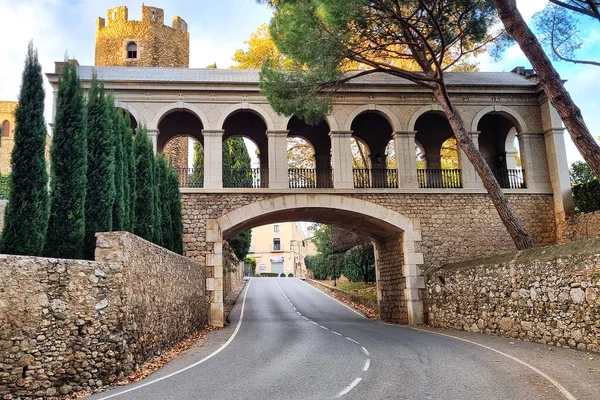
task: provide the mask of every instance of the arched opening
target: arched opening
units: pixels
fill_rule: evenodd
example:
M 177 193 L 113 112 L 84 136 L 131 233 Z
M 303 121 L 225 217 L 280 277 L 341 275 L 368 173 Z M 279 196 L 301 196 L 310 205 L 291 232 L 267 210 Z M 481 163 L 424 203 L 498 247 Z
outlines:
M 133 42 L 129 42 L 127 45 L 126 51 L 127 53 L 127 59 L 137 59 L 138 57 L 138 48 L 137 43 Z
M 2 137 L 10 137 L 10 122 L 7 120 L 5 120 L 2 124 L 1 126 L 2 130 Z
M 290 187 L 297 188 L 304 187 L 305 183 L 310 187 L 325 188 L 329 188 L 333 187 L 333 180 L 331 164 L 331 142 L 329 136 L 330 128 L 326 121 L 323 121 L 317 125 L 310 125 L 293 115 L 287 124 L 288 136 L 288 175 Z M 300 142 L 306 144 L 306 146 L 299 146 Z
M 386 169 L 396 169 L 397 167 L 397 161 L 396 156 L 395 145 L 394 140 L 390 140 L 390 141 L 386 147 L 385 153 L 386 159 Z
M 417 145 L 417 175 L 419 187 L 424 188 L 458 188 L 462 187 L 461 173 L 459 166 L 459 159 L 455 140 L 452 129 L 446 117 L 442 112 L 436 111 L 431 111 L 423 114 L 416 120 L 415 129 L 417 132 L 415 136 L 415 141 Z
M 158 124 L 157 151 L 164 154 L 165 157 L 170 160 L 179 173 L 182 186 L 186 183 L 190 187 L 202 187 L 203 183 L 203 163 L 194 163 L 194 159 L 200 157 L 196 152 L 202 150 L 204 143 L 202 133 L 203 125 L 200 119 L 188 110 L 175 109 L 162 117 Z M 194 145 L 198 142 L 199 146 Z
M 320 223 L 355 231 L 360 227 L 360 233 L 372 240 L 375 247 L 375 264 L 377 272 L 377 292 L 381 320 L 414 324 L 422 323 L 424 318 L 422 298 L 423 282 L 418 264 L 422 263 L 422 255 L 416 251 L 415 242 L 420 240 L 420 234 L 414 230 L 412 220 L 388 208 L 351 197 L 321 194 L 295 194 L 251 203 L 206 222 L 206 237 L 210 239 L 206 245 L 209 253 L 216 251 L 215 255 L 219 255 L 222 248 L 220 243 L 226 238 L 245 230 L 265 225 L 287 222 L 304 221 Z M 221 270 L 222 257 L 207 257 L 214 261 L 208 267 L 208 275 Z M 223 305 L 215 304 L 210 307 L 218 311 Z M 186 210 L 184 204 L 184 212 L 194 212 L 194 207 Z M 217 282 L 214 290 L 221 290 Z M 217 275 L 212 275 L 217 279 L 222 279 Z M 186 229 L 194 229 L 193 225 Z M 211 323 L 218 324 L 214 319 Z M 218 317 L 216 312 L 213 317 Z
M 524 174 L 521 167 L 520 148 L 518 140 L 518 129 L 516 121 L 508 115 L 503 113 L 489 113 L 482 117 L 478 124 L 479 136 L 479 150 L 502 188 L 510 188 L 514 189 L 525 188 Z
M 354 118 L 351 125 L 353 133 L 353 137 L 361 140 L 369 151 L 365 156 L 359 153 L 363 160 L 356 164 L 353 161 L 355 187 L 380 188 L 393 188 L 398 187 L 397 170 L 394 168 L 388 168 L 387 157 L 389 144 L 392 139 L 393 128 L 385 115 L 377 111 L 365 111 Z
M 266 124 L 260 115 L 251 110 L 238 110 L 229 115 L 223 123 L 223 186 L 230 188 L 268 188 L 268 143 L 266 134 L 267 128 Z

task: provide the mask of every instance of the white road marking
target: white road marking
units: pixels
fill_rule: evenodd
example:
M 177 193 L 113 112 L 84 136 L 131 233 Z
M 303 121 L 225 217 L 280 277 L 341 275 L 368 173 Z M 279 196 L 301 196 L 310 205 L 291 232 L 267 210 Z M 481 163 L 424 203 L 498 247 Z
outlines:
M 359 346 L 360 346 L 360 343 L 353 339 L 349 337 L 346 337 L 344 338 L 350 341 Z
M 369 367 L 370 369 L 370 364 L 371 360 L 369 359 L 368 358 L 365 362 L 363 369 L 364 372 L 368 371 Z
M 337 302 L 351 311 L 356 314 L 363 318 L 368 319 L 365 315 L 359 312 L 353 308 L 342 302 L 334 298 L 320 290 L 314 287 L 308 283 L 304 281 L 300 281 L 302 282 L 318 292 L 330 299 Z
M 503 352 L 479 343 L 462 338 L 446 334 L 441 333 L 412 327 L 407 327 L 410 329 L 450 338 L 469 343 L 486 349 L 494 352 L 512 360 L 528 368 L 545 379 L 549 382 L 567 399 L 572 400 L 576 400 L 576 397 L 572 394 L 558 382 L 542 371 L 524 361 Z
M 329 331 L 330 329 L 322 325 L 318 325 L 321 326 L 319 327 L 325 330 Z
M 310 321 L 311 323 L 317 326 L 318 326 L 318 323 L 314 321 Z
M 336 335 L 341 336 L 343 335 L 337 332 L 332 330 L 331 333 L 335 334 Z
M 201 360 L 186 367 L 164 376 L 144 383 L 126 390 L 107 396 L 101 398 L 98 400 L 104 400 L 116 397 L 151 385 L 170 378 L 195 367 L 207 361 L 215 356 L 225 349 L 235 338 L 241 327 L 243 319 L 247 294 L 253 279 L 250 279 L 246 287 L 243 300 L 239 321 L 233 333 L 227 341 L 218 349 Z
M 309 319 L 307 317 L 303 316 L 301 317 L 307 321 L 309 321 Z
M 302 314 L 298 311 L 295 312 L 300 316 L 302 316 Z
M 361 349 L 366 356 L 369 356 L 369 352 L 368 351 L 365 347 L 361 347 Z
M 356 385 L 362 381 L 362 378 L 356 378 L 350 385 L 340 392 L 338 394 L 335 398 L 339 398 L 350 392 Z

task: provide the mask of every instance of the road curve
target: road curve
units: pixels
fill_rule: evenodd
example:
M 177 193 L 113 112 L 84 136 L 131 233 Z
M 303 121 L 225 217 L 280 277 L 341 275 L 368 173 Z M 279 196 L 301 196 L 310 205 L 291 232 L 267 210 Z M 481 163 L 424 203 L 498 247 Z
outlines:
M 392 399 L 564 399 L 574 398 L 549 377 L 518 360 L 508 358 L 497 352 L 468 342 L 427 332 L 371 321 L 302 281 L 288 278 L 253 278 L 240 297 L 231 315 L 236 334 L 224 344 L 218 343 L 194 353 L 186 354 L 145 380 L 134 385 L 97 394 L 89 399 L 179 400 L 194 399 Z M 219 352 L 210 356 L 214 349 Z

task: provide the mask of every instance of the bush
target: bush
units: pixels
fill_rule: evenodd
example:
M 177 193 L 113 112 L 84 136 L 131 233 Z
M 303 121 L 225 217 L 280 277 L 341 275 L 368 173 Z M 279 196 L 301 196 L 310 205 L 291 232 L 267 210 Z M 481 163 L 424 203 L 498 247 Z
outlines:
M 286 277 L 285 273 L 281 273 L 280 276 L 281 277 Z
M 280 275 L 277 273 L 260 273 L 259 276 L 262 277 L 277 277 Z
M 588 182 L 575 185 L 572 188 L 574 203 L 578 211 L 585 212 L 592 212 L 600 210 L 600 181 L 595 179 Z
M 289 273 L 288 276 L 289 277 L 294 277 L 293 273 Z

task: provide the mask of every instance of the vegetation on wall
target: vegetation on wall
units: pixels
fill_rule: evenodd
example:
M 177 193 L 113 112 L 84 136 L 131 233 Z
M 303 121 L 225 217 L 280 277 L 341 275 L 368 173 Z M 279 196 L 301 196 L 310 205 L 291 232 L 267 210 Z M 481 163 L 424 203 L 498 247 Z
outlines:
M 48 181 L 45 156 L 45 147 L 47 134 L 44 118 L 44 99 L 43 78 L 37 52 L 31 42 L 28 47 L 19 95 L 19 102 L 15 112 L 16 128 L 15 126 L 14 146 L 11 162 L 11 190 L 8 203 L 5 210 L 4 228 L 0 240 L 0 252 L 9 254 L 37 256 L 42 253 L 48 225 L 49 209 L 49 202 L 47 185 Z

